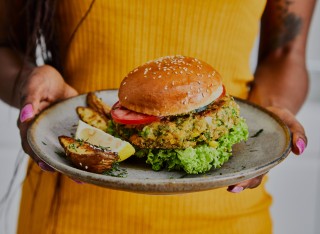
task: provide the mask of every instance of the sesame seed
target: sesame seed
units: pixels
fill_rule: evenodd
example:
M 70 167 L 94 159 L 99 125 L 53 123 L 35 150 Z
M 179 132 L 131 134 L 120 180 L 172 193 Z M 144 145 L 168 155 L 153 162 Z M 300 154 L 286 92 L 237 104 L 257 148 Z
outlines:
M 202 92 L 202 97 L 204 97 L 204 94 Z
M 161 78 L 163 76 L 159 75 L 158 78 Z
M 200 85 L 202 83 L 199 81 L 196 82 Z
M 88 169 L 88 166 L 85 166 L 85 169 Z
M 124 99 L 125 99 L 126 101 L 127 97 L 126 95 Z
M 125 82 L 124 81 L 122 85 L 125 85 L 127 83 Z
M 174 83 L 176 82 L 172 81 L 172 85 L 176 84 Z
M 180 71 L 180 74 L 183 74 L 183 71 Z
M 166 90 L 169 88 L 166 86 L 163 88 Z
M 80 161 L 79 165 L 82 166 L 82 163 Z

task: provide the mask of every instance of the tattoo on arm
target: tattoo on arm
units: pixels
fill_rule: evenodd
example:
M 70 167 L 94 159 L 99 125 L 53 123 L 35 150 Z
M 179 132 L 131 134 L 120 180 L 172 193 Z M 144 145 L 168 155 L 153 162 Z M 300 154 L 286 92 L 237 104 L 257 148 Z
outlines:
M 259 60 L 264 58 L 269 53 L 279 48 L 283 47 L 294 40 L 301 32 L 303 22 L 302 18 L 293 12 L 290 12 L 289 8 L 293 1 L 289 0 L 275 0 L 267 4 L 266 9 L 262 17 L 261 31 L 261 36 L 262 36 L 259 56 Z

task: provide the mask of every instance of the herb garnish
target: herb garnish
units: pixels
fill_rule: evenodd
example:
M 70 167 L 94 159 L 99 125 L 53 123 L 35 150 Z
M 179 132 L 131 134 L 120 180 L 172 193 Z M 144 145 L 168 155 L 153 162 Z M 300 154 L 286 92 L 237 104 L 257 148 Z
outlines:
M 67 148 L 72 149 L 76 152 L 77 152 L 78 145 L 77 147 L 75 143 L 72 143 L 67 146 L 69 147 Z
M 104 175 L 108 175 L 114 177 L 120 177 L 124 178 L 127 177 L 128 174 L 126 169 L 122 168 L 120 168 L 119 163 L 120 162 L 115 162 L 114 164 L 113 162 L 112 168 L 111 168 L 103 173 Z
M 259 136 L 263 131 L 263 129 L 259 129 L 261 130 L 258 130 L 255 134 L 250 137 L 250 138 L 254 138 Z

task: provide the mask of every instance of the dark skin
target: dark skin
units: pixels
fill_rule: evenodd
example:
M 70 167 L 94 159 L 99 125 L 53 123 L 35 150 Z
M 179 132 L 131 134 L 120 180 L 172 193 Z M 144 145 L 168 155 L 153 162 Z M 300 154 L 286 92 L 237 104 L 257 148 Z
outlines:
M 292 152 L 297 155 L 302 154 L 297 145 L 298 140 L 302 139 L 306 146 L 307 140 L 304 129 L 294 116 L 299 110 L 305 100 L 308 90 L 308 76 L 305 61 L 306 42 L 308 31 L 315 2 L 314 0 L 306 1 L 273 0 L 268 2 L 261 21 L 261 27 L 258 63 L 255 73 L 255 77 L 248 99 L 266 108 L 280 117 L 289 127 L 292 133 L 293 138 L 292 143 Z M 249 188 L 254 188 L 260 185 L 264 175 L 262 175 L 253 179 L 245 181 L 229 187 L 228 190 L 231 191 L 236 187 L 240 188 L 238 190 Z
M 292 148 L 293 153 L 298 154 L 302 153 L 297 144 L 300 139 L 306 146 L 307 140 L 303 127 L 294 117 L 302 105 L 306 97 L 308 86 L 308 77 L 305 62 L 305 51 L 307 34 L 315 1 L 313 0 L 305 1 L 269 0 L 266 7 L 261 23 L 261 39 L 260 43 L 258 65 L 255 74 L 255 78 L 248 99 L 251 101 L 264 107 L 276 114 L 288 125 L 293 135 Z M 33 118 L 45 108 L 58 101 L 77 95 L 77 91 L 67 84 L 56 69 L 47 65 L 36 67 L 31 63 L 24 67 L 21 82 L 18 83 L 15 93 L 13 93 L 13 88 L 15 84 L 14 80 L 20 69 L 22 63 L 21 58 L 16 52 L 6 46 L 0 47 L 0 98 L 9 104 L 20 109 L 20 110 L 28 104 L 32 105 L 33 113 L 24 121 L 18 120 L 18 124 L 21 136 L 23 149 L 39 164 L 40 160 L 32 151 L 26 140 L 26 132 Z M 239 192 L 244 189 L 257 187 L 261 182 L 264 175 L 227 187 L 229 192 Z M 0 27 L 0 35 L 6 34 L 5 27 Z

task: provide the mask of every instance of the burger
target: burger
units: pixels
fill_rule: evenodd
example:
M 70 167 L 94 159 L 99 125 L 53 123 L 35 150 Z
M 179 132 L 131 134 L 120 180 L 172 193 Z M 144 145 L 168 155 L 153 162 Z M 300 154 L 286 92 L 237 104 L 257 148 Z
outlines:
M 232 97 L 227 94 L 219 73 L 208 64 L 195 58 L 177 55 L 164 57 L 149 62 L 131 71 L 122 81 L 118 93 L 119 101 L 112 106 L 111 114 L 114 132 L 121 138 L 131 143 L 136 149 L 135 155 L 146 159 L 146 163 L 150 164 L 153 170 L 159 170 L 165 168 L 169 170 L 183 170 L 189 174 L 205 173 L 213 168 L 219 168 L 232 156 L 232 145 L 248 138 L 248 129 L 244 119 L 240 116 L 239 107 Z

